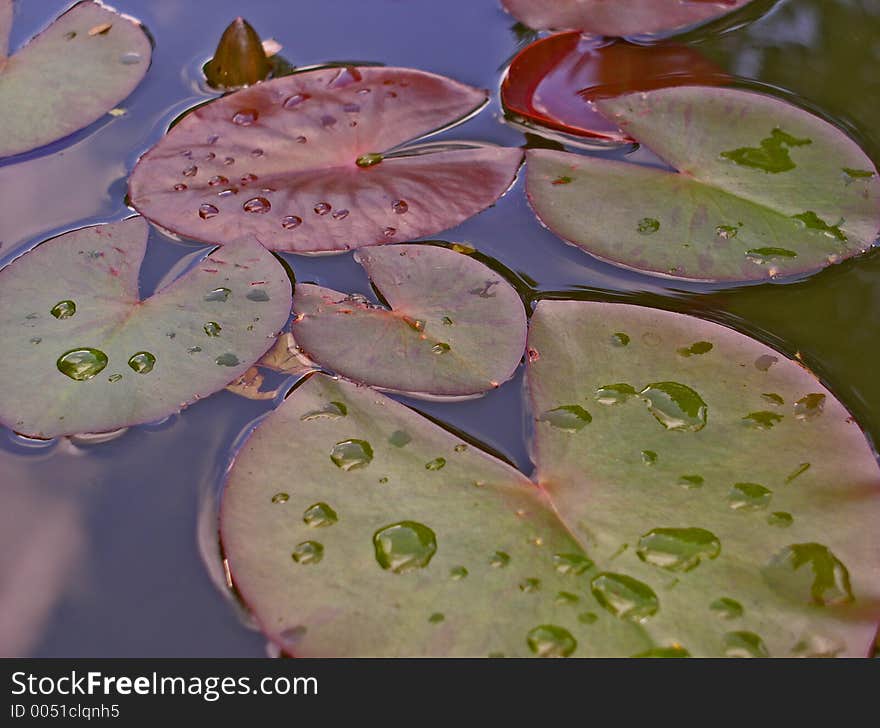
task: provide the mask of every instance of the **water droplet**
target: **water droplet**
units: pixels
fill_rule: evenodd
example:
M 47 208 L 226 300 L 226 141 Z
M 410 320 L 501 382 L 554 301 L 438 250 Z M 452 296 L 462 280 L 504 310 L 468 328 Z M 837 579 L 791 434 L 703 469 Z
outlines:
M 775 247 L 763 247 L 747 250 L 745 254 L 748 259 L 756 263 L 763 264 L 782 259 L 792 259 L 797 257 L 797 253 L 787 249 Z
M 430 461 L 425 464 L 425 469 L 432 471 L 440 470 L 445 466 L 446 462 L 445 458 L 441 457 L 438 457 Z
M 309 526 L 315 528 L 330 526 L 338 522 L 338 516 L 335 510 L 326 503 L 320 502 L 314 504 L 305 510 L 303 514 L 303 521 Z
M 640 234 L 652 234 L 656 232 L 660 229 L 660 223 L 657 219 L 645 217 L 638 221 L 637 230 Z
M 215 363 L 220 366 L 233 367 L 239 365 L 239 360 L 235 354 L 231 353 L 223 353 L 215 358 Z
M 637 555 L 643 561 L 671 571 L 690 571 L 698 566 L 702 559 L 715 559 L 721 552 L 720 540 L 710 531 L 700 528 L 655 528 L 645 534 L 640 538 L 637 548 Z
M 655 592 L 646 584 L 632 577 L 622 574 L 607 572 L 603 572 L 594 577 L 591 582 L 591 589 L 594 596 L 601 606 L 617 617 L 638 622 L 642 622 L 656 613 L 659 608 L 659 601 Z
M 134 354 L 129 358 L 128 363 L 129 367 L 138 374 L 149 374 L 153 369 L 156 362 L 156 357 L 151 353 L 146 351 L 142 351 Z
M 658 458 L 658 454 L 654 451 L 650 450 L 642 450 L 641 453 L 642 462 L 646 465 L 650 466 L 655 464 Z
M 357 439 L 349 439 L 336 443 L 333 447 L 330 454 L 331 461 L 338 467 L 346 471 L 350 471 L 368 466 L 373 458 L 373 450 L 369 442 Z
M 317 214 L 322 216 L 327 214 L 331 211 L 332 207 L 329 203 L 325 202 L 318 202 L 314 207 L 314 212 Z
M 519 587 L 520 591 L 527 593 L 532 593 L 536 592 L 540 590 L 541 584 L 540 580 L 536 578 L 526 578 L 520 582 Z
M 510 563 L 511 557 L 505 552 L 501 551 L 497 551 L 490 557 L 489 562 L 490 566 L 494 568 L 504 568 Z
M 724 653 L 726 657 L 739 658 L 764 658 L 769 657 L 768 650 L 760 637 L 756 633 L 745 631 L 737 631 L 725 634 L 723 640 Z
M 738 227 L 730 225 L 720 225 L 715 228 L 715 233 L 718 238 L 725 240 L 735 238 L 738 233 Z
M 736 483 L 729 491 L 727 496 L 728 504 L 731 509 L 744 512 L 748 512 L 763 509 L 768 505 L 772 497 L 772 491 L 762 485 L 753 483 Z
M 792 525 L 794 520 L 793 516 L 790 513 L 782 511 L 778 511 L 770 514 L 767 518 L 768 524 L 775 527 L 786 528 Z
M 116 373 L 114 374 L 109 376 L 108 379 L 109 382 L 114 383 L 119 381 L 122 380 L 123 376 L 122 374 Z
M 127 52 L 120 55 L 119 60 L 124 65 L 135 65 L 141 62 L 142 58 L 141 54 L 134 52 Z
M 675 645 L 667 647 L 655 647 L 632 656 L 635 658 L 687 658 L 691 657 L 690 653 L 686 649 L 679 645 Z
M 188 188 L 186 184 L 180 183 L 178 183 L 173 186 L 173 190 L 176 191 L 184 191 Z
M 792 647 L 791 652 L 795 657 L 808 658 L 831 658 L 836 657 L 839 653 L 845 649 L 845 645 L 835 638 L 824 635 L 813 634 L 808 636 L 803 637 Z M 880 654 L 875 646 L 875 651 L 873 657 L 876 659 Z
M 428 619 L 429 623 L 436 624 L 444 621 L 445 617 L 444 614 L 438 612 L 430 615 Z
M 774 128 L 769 136 L 761 140 L 758 147 L 743 147 L 728 151 L 721 152 L 721 157 L 739 165 L 762 170 L 768 173 L 776 174 L 792 170 L 797 166 L 791 158 L 789 149 L 811 144 L 812 140 L 808 138 L 797 138 L 778 128 Z
M 321 124 L 323 128 L 330 128 L 336 125 L 337 121 L 336 117 L 328 114 L 324 114 L 321 118 Z
M 636 390 L 630 385 L 625 383 L 611 384 L 605 385 L 596 389 L 595 395 L 596 399 L 600 404 L 607 405 L 612 405 L 619 404 L 626 401 L 631 397 L 637 394 Z
M 81 348 L 68 351 L 59 357 L 56 364 L 60 372 L 77 381 L 85 381 L 91 379 L 103 370 L 108 362 L 108 357 L 104 352 L 91 348 Z
M 660 382 L 647 385 L 640 393 L 645 399 L 649 409 L 656 419 L 668 429 L 673 430 L 695 432 L 701 430 L 706 425 L 708 408 L 705 402 L 696 391 L 685 385 L 675 382 Z
M 820 393 L 810 393 L 795 402 L 794 407 L 794 414 L 796 419 L 801 420 L 811 419 L 819 415 L 823 412 L 826 396 Z
M 208 182 L 209 186 L 216 186 L 228 184 L 229 180 L 225 176 L 219 175 L 215 175 L 210 178 Z
M 286 503 L 289 499 L 289 494 L 285 492 L 276 492 L 271 498 L 271 502 L 274 504 L 279 504 Z
M 35 336 L 30 338 L 30 343 L 34 344 L 38 344 L 42 342 L 42 337 Z
M 389 437 L 388 442 L 395 447 L 403 447 L 409 443 L 412 438 L 407 432 L 400 430 L 395 430 Z
M 347 407 L 343 402 L 335 401 L 330 401 L 319 409 L 310 411 L 305 413 L 300 417 L 301 421 L 309 421 L 319 419 L 338 419 L 347 415 Z
M 447 352 L 451 350 L 450 344 L 443 342 L 439 342 L 432 347 L 432 352 L 436 354 L 442 354 Z
M 281 224 L 282 228 L 288 230 L 297 228 L 302 222 L 302 220 L 299 216 L 291 215 L 290 216 L 286 216 L 281 219 Z
M 259 158 L 263 157 L 265 153 L 263 149 L 259 148 L 254 148 L 256 149 L 252 149 L 250 153 L 253 158 Z
M 580 597 L 577 595 L 570 592 L 561 591 L 557 593 L 553 603 L 559 606 L 568 606 L 576 604 L 580 601 Z
M 547 422 L 552 426 L 567 432 L 573 433 L 580 430 L 592 421 L 592 417 L 589 412 L 579 405 L 564 405 L 544 412 L 539 419 L 539 421 Z
M 530 630 L 527 635 L 527 643 L 530 650 L 539 657 L 568 657 L 577 649 L 577 642 L 570 632 L 562 627 L 554 625 L 545 624 Z
M 385 484 L 389 482 L 389 478 L 386 476 L 384 476 L 378 479 L 379 484 Z
M 219 213 L 219 209 L 215 206 L 208 203 L 204 203 L 199 206 L 198 213 L 201 218 L 206 220 L 214 217 Z
M 243 205 L 243 210 L 248 213 L 264 214 L 269 212 L 271 208 L 271 204 L 268 199 L 261 197 L 255 197 L 246 201 Z
M 382 568 L 398 574 L 427 566 L 437 550 L 436 536 L 432 530 L 423 524 L 412 521 L 403 521 L 385 527 L 377 531 L 373 537 L 376 559 Z
M 625 347 L 629 345 L 631 339 L 626 333 L 619 332 L 612 334 L 611 339 L 612 345 L 620 347 Z
M 722 597 L 713 601 L 709 606 L 712 611 L 718 616 L 723 619 L 728 620 L 736 619 L 742 616 L 744 610 L 741 604 L 737 601 L 731 598 L 726 597 Z
M 467 577 L 469 572 L 464 566 L 453 567 L 450 571 L 450 578 L 455 581 L 458 581 Z
M 583 624 L 588 624 L 586 625 L 594 624 L 598 619 L 598 615 L 593 612 L 588 611 L 578 614 L 578 621 Z
M 231 294 L 230 288 L 220 287 L 212 290 L 204 297 L 204 300 L 210 302 L 226 302 Z
M 307 541 L 298 543 L 291 554 L 292 559 L 297 563 L 304 565 L 317 564 L 322 560 L 324 553 L 324 546 L 320 543 L 316 541 Z
M 762 571 L 765 578 L 772 587 L 786 596 L 795 600 L 822 605 L 837 605 L 852 602 L 855 598 L 851 588 L 848 569 L 826 546 L 813 542 L 794 544 L 785 547 L 772 558 Z
M 226 166 L 230 166 L 235 163 L 235 159 L 232 157 L 225 157 L 222 163 Z
M 66 319 L 75 315 L 76 311 L 76 304 L 71 300 L 63 300 L 54 305 L 50 311 L 50 313 L 57 319 Z
M 247 173 L 239 178 L 239 181 L 242 186 L 246 186 L 258 180 L 258 178 L 255 174 L 251 173 Z
M 778 362 L 778 358 L 770 355 L 761 355 L 755 360 L 754 365 L 759 371 L 763 371 L 765 372 L 769 370 L 771 366 Z
M 754 429 L 763 430 L 769 430 L 782 420 L 783 416 L 777 413 L 766 411 L 756 411 L 749 414 L 742 418 L 742 422 L 746 425 Z
M 246 294 L 246 298 L 251 301 L 256 302 L 266 302 L 270 300 L 270 296 L 266 290 L 262 288 L 253 288 Z
M 559 573 L 565 575 L 580 575 L 594 566 L 594 562 L 585 555 L 575 553 L 557 553 L 553 555 L 553 562 L 555 570 Z
M 388 238 L 396 236 L 397 229 L 393 227 L 385 227 L 383 230 L 383 235 Z
M 198 172 L 198 166 L 192 165 L 182 170 L 182 174 L 187 177 L 191 177 L 195 176 Z
M 399 199 L 392 202 L 392 211 L 397 214 L 404 214 L 408 212 L 409 208 L 408 203 L 404 200 Z
M 217 337 L 223 328 L 217 323 L 212 321 L 206 323 L 203 328 L 206 335 L 213 337 Z
M 694 489 L 702 487 L 704 483 L 704 479 L 702 476 L 695 474 L 681 475 L 678 480 L 678 484 L 683 487 L 689 489 Z
M 702 355 L 707 353 L 713 349 L 713 343 L 705 341 L 694 342 L 690 347 L 683 347 L 678 349 L 677 352 L 680 356 L 688 357 L 696 355 Z
M 780 406 L 784 404 L 784 399 L 779 395 L 775 393 L 762 393 L 761 397 L 773 405 Z
M 361 168 L 368 168 L 378 164 L 384 159 L 383 155 L 378 153 L 369 153 L 359 156 L 356 160 L 356 165 Z
M 238 111 L 233 115 L 232 120 L 233 123 L 240 126 L 249 126 L 255 123 L 259 116 L 259 112 L 256 110 L 251 108 L 247 108 Z

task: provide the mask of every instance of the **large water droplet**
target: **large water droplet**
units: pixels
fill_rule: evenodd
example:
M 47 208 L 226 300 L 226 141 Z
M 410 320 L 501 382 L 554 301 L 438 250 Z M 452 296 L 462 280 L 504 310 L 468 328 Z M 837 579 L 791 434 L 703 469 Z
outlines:
M 347 415 L 347 406 L 342 402 L 336 401 L 332 401 L 317 409 L 305 413 L 299 418 L 303 421 L 309 421 L 319 419 L 337 419 Z
M 303 514 L 303 520 L 308 526 L 316 528 L 330 526 L 338 522 L 338 515 L 334 509 L 326 503 L 320 502 L 314 504 L 305 510 Z
M 636 390 L 630 385 L 625 383 L 608 384 L 596 389 L 595 395 L 596 399 L 600 404 L 607 405 L 612 405 L 619 404 L 626 401 L 631 397 L 637 394 Z
M 612 345 L 619 347 L 624 347 L 628 346 L 631 340 L 629 336 L 625 333 L 621 332 L 619 332 L 612 334 L 611 339 Z
M 245 295 L 246 299 L 255 302 L 266 302 L 270 300 L 270 296 L 266 290 L 262 288 L 253 288 Z
M 139 374 L 146 374 L 152 371 L 156 362 L 156 357 L 151 352 L 141 351 L 134 354 L 129 358 L 128 363 L 130 368 Z
M 219 214 L 219 209 L 215 206 L 208 203 L 204 203 L 199 206 L 198 213 L 201 218 L 207 220 Z
M 282 228 L 288 230 L 297 228 L 302 222 L 302 218 L 294 215 L 290 215 L 282 218 L 281 223 Z
M 656 528 L 641 536 L 637 548 L 637 555 L 641 560 L 671 571 L 689 571 L 697 567 L 703 558 L 714 559 L 721 553 L 721 545 L 719 539 L 710 531 L 700 528 Z
M 795 402 L 794 407 L 794 414 L 797 420 L 802 420 L 811 419 L 819 415 L 823 412 L 826 396 L 820 393 L 810 393 Z
M 243 203 L 243 210 L 248 213 L 259 214 L 264 214 L 269 212 L 271 208 L 271 203 L 264 197 L 254 197 Z
M 694 489 L 702 487 L 704 483 L 704 478 L 697 474 L 687 474 L 679 477 L 678 484 L 687 489 Z
M 282 504 L 287 502 L 290 497 L 288 493 L 284 492 L 276 492 L 271 498 L 271 502 L 274 504 Z
M 527 643 L 530 650 L 539 657 L 567 657 L 573 653 L 577 647 L 577 642 L 570 632 L 562 627 L 554 625 L 545 624 L 530 630 L 527 635 Z
M 710 609 L 718 616 L 723 619 L 728 620 L 736 619 L 742 616 L 744 610 L 740 602 L 728 597 L 722 597 L 713 601 L 710 605 Z
M 745 631 L 737 631 L 725 634 L 723 640 L 724 653 L 726 657 L 739 658 L 764 658 L 769 657 L 769 653 L 762 639 L 756 633 Z
M 322 560 L 324 553 L 324 546 L 320 543 L 316 541 L 306 541 L 296 545 L 291 555 L 292 558 L 296 563 L 305 565 L 316 564 Z
M 659 601 L 655 592 L 646 584 L 632 577 L 620 573 L 603 572 L 594 577 L 591 582 L 591 588 L 593 595 L 601 606 L 617 617 L 638 622 L 642 622 L 656 613 L 659 608 Z
M 837 605 L 854 601 L 848 569 L 827 547 L 817 542 L 790 544 L 776 554 L 763 569 L 763 575 L 772 587 L 786 596 L 801 602 L 810 602 L 820 605 Z
M 74 301 L 70 300 L 63 300 L 54 305 L 50 311 L 51 315 L 58 319 L 66 319 L 75 315 L 76 311 L 76 305 Z
M 330 454 L 331 461 L 338 467 L 346 471 L 362 468 L 370 464 L 373 458 L 373 450 L 369 442 L 358 439 L 349 439 L 336 443 L 333 447 Z
M 402 430 L 396 430 L 389 436 L 388 441 L 390 444 L 396 447 L 403 447 L 411 441 L 411 436 L 406 432 Z
M 204 298 L 205 301 L 214 302 L 226 302 L 231 294 L 231 290 L 228 288 L 221 287 L 211 290 Z
M 658 421 L 668 429 L 673 430 L 696 432 L 702 429 L 706 425 L 708 409 L 707 404 L 697 392 L 684 384 L 669 381 L 650 384 L 643 389 L 640 393 L 645 399 L 651 412 Z
M 553 555 L 553 561 L 555 569 L 558 573 L 565 575 L 580 575 L 594 566 L 594 562 L 585 555 L 575 553 L 558 553 Z
M 768 515 L 767 519 L 767 523 L 772 526 L 780 528 L 785 528 L 789 527 L 793 524 L 794 520 L 793 516 L 790 513 L 782 511 L 777 511 Z
M 769 503 L 772 497 L 772 491 L 762 485 L 754 483 L 735 483 L 729 491 L 727 498 L 729 507 L 734 510 L 745 512 L 759 510 L 765 508 Z
M 228 352 L 220 355 L 215 358 L 215 363 L 220 366 L 233 367 L 239 365 L 240 362 L 237 356 L 232 353 Z
M 91 379 L 103 370 L 108 362 L 108 357 L 104 352 L 91 348 L 81 348 L 67 351 L 59 357 L 56 364 L 60 372 L 77 381 L 85 381 Z
M 698 341 L 687 347 L 678 348 L 677 353 L 682 356 L 687 357 L 706 354 L 714 348 L 713 344 L 707 341 Z
M 248 108 L 237 111 L 233 116 L 232 121 L 233 123 L 240 126 L 249 126 L 255 123 L 259 116 L 259 112 L 255 109 Z
M 313 208 L 315 213 L 321 216 L 323 216 L 327 214 L 331 211 L 332 207 L 329 203 L 325 202 L 319 202 Z
M 427 566 L 437 550 L 436 536 L 432 530 L 423 524 L 412 521 L 402 521 L 382 528 L 375 533 L 373 539 L 376 559 L 382 568 L 397 573 L 402 573 Z
M 552 426 L 558 428 L 564 431 L 573 433 L 580 430 L 592 421 L 592 417 L 589 412 L 579 405 L 565 405 L 546 411 L 539 417 L 540 421 L 548 422 Z

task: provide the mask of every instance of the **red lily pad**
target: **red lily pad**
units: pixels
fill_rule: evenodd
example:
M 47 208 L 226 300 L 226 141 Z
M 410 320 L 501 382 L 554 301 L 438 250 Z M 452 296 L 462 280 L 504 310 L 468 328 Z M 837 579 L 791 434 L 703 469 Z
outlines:
M 300 348 L 310 359 L 350 379 L 377 387 L 419 395 L 468 396 L 491 390 L 510 378 L 517 368 L 525 348 L 526 320 L 523 304 L 514 288 L 495 272 L 469 256 L 442 247 L 426 245 L 396 245 L 359 251 L 356 256 L 391 309 L 376 305 L 361 297 L 348 295 L 315 285 L 298 284 L 295 292 L 293 333 Z
M 521 160 L 521 150 L 474 144 L 400 149 L 403 144 L 464 120 L 486 103 L 486 93 L 441 76 L 405 68 L 345 67 L 313 70 L 265 82 L 217 100 L 190 113 L 139 161 L 129 181 L 131 201 L 141 213 L 166 228 L 193 239 L 229 243 L 248 233 L 272 250 L 302 253 L 338 252 L 363 246 L 405 241 L 439 232 L 457 224 L 494 203 L 510 187 Z
M 0 271 L 0 333 L 6 354 L 0 359 L 0 422 L 21 433 L 41 439 L 86 432 L 102 432 L 159 419 L 217 391 L 241 375 L 265 353 L 288 318 L 291 301 L 290 281 L 281 263 L 253 240 L 214 251 L 188 272 L 145 300 L 140 300 L 138 277 L 147 243 L 148 227 L 143 217 L 92 227 L 67 233 L 28 252 Z
M 594 101 L 633 92 L 689 84 L 712 85 L 724 83 L 727 78 L 723 71 L 697 50 L 684 45 L 669 43 L 644 46 L 621 41 L 585 36 L 576 31 L 552 35 L 530 44 L 515 57 L 508 68 L 501 87 L 501 97 L 505 110 L 526 122 L 569 134 L 615 142 L 635 141 L 595 108 Z
M 149 68 L 152 51 L 150 41 L 139 23 L 100 4 L 89 0 L 76 4 L 14 54 L 5 59 L 11 16 L 11 2 L 0 1 L 0 157 L 22 153 L 64 137 L 91 124 L 128 96 L 140 82 Z
M 575 30 L 598 35 L 619 37 L 640 34 L 665 33 L 712 20 L 745 6 L 751 0 L 552 0 L 501 0 L 502 6 L 518 20 L 531 28 L 540 29 Z

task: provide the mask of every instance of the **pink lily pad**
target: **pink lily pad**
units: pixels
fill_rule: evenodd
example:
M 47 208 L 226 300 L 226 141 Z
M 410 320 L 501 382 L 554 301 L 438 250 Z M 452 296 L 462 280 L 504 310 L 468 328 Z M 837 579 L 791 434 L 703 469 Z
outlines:
M 712 20 L 745 6 L 751 0 L 551 0 L 501 0 L 502 6 L 518 20 L 533 29 L 577 30 L 598 35 L 619 37 L 640 34 L 665 33 Z
M 400 149 L 401 145 L 464 120 L 486 103 L 486 93 L 434 74 L 404 68 L 348 67 L 313 70 L 258 84 L 193 110 L 141 159 L 129 180 L 131 201 L 141 213 L 166 228 L 193 239 L 229 243 L 245 235 L 254 235 L 268 249 L 300 253 L 338 252 L 369 245 L 410 240 L 450 228 L 494 203 L 510 187 L 521 160 L 521 150 L 474 144 Z
M 13 55 L 5 58 L 12 14 L 9 0 L 0 1 L 0 157 L 22 153 L 62 138 L 91 124 L 124 99 L 137 87 L 149 68 L 152 50 L 149 39 L 139 23 L 96 2 L 86 0 L 75 5 Z
M 515 57 L 508 68 L 501 86 L 501 96 L 506 112 L 522 122 L 581 137 L 620 143 L 633 143 L 633 139 L 597 110 L 594 101 L 628 93 L 686 84 L 714 85 L 724 83 L 727 77 L 718 67 L 696 49 L 680 44 L 666 43 L 647 46 L 587 36 L 575 31 L 552 35 L 530 44 Z
M 295 292 L 293 333 L 300 348 L 312 360 L 348 378 L 377 387 L 414 394 L 457 397 L 475 395 L 497 387 L 513 375 L 525 349 L 526 321 L 524 307 L 515 289 L 494 271 L 467 255 L 437 246 L 412 244 L 365 249 L 355 255 L 390 308 L 378 306 L 361 297 L 351 296 L 315 285 L 298 284 Z
M 0 271 L 0 332 L 6 354 L 0 361 L 0 422 L 21 433 L 40 439 L 85 432 L 102 432 L 159 419 L 217 391 L 241 375 L 269 349 L 289 315 L 291 300 L 290 282 L 282 265 L 260 245 L 250 240 L 212 252 L 190 271 L 145 300 L 139 299 L 138 274 L 147 245 L 148 227 L 143 217 L 74 231 L 44 243 Z

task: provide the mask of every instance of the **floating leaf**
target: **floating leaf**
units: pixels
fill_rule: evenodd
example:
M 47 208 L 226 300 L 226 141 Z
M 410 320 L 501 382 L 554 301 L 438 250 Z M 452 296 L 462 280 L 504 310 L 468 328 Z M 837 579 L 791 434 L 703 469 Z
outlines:
M 472 395 L 491 389 L 510 378 L 521 360 L 525 344 L 526 322 L 524 309 L 516 291 L 499 275 L 471 257 L 442 247 L 410 244 L 364 249 L 355 255 L 392 310 L 371 303 L 362 297 L 346 295 L 317 285 L 297 284 L 294 301 L 295 320 L 293 332 L 300 347 L 311 359 L 348 378 L 382 388 L 413 393 L 452 396 Z
M 142 27 L 130 17 L 121 15 L 97 2 L 88 0 L 76 4 L 15 54 L 3 60 L 11 17 L 11 3 L 0 1 L 0 157 L 21 153 L 64 137 L 91 124 L 129 95 L 143 78 L 150 64 L 151 44 Z
M 569 29 L 597 35 L 612 36 L 622 36 L 668 32 L 712 20 L 746 5 L 750 0 L 555 0 L 501 0 L 502 6 L 520 22 L 531 28 L 542 29 Z
M 221 534 L 233 582 L 268 637 L 296 656 L 416 655 L 483 656 L 502 651 L 507 656 L 633 654 L 652 648 L 637 622 L 613 618 L 598 605 L 589 585 L 597 572 L 554 513 L 542 491 L 514 469 L 473 447 L 460 450 L 461 440 L 393 400 L 364 387 L 315 373 L 287 397 L 283 404 L 260 425 L 237 456 L 221 505 Z M 360 443 L 360 467 L 340 468 L 331 458 L 347 443 Z M 331 510 L 337 518 L 330 527 L 315 529 L 306 516 L 317 503 Z M 306 564 L 295 558 L 308 540 L 320 543 L 321 561 Z M 578 620 L 577 612 L 604 613 L 597 625 Z M 343 417 L 313 417 L 313 412 L 340 411 L 340 403 L 346 408 Z M 447 461 L 441 470 L 424 467 L 439 457 Z M 400 447 L 391 441 L 402 431 L 410 438 Z M 569 595 L 564 606 L 557 602 L 560 591 Z M 274 497 L 281 491 L 290 496 L 282 502 Z M 442 626 L 430 617 L 442 613 Z
M 0 271 L 0 331 L 5 353 L 0 360 L 0 420 L 16 431 L 45 439 L 64 434 L 105 431 L 159 419 L 198 399 L 209 395 L 239 377 L 265 352 L 290 313 L 290 282 L 283 267 L 258 243 L 243 241 L 234 247 L 213 252 L 189 272 L 142 302 L 138 294 L 138 272 L 146 249 L 148 226 L 141 217 L 121 222 L 77 230 L 40 245 Z M 266 297 L 254 300 L 246 294 L 259 288 Z
M 846 646 L 843 654 L 865 655 L 880 617 L 880 582 L 877 578 L 880 537 L 874 525 L 880 515 L 880 473 L 872 450 L 844 407 L 801 365 L 751 339 L 719 325 L 683 315 L 622 304 L 541 301 L 532 317 L 529 346 L 541 355 L 528 364 L 528 386 L 534 406 L 537 478 L 578 540 L 586 544 L 598 568 L 640 581 L 654 592 L 659 606 L 643 626 L 660 643 L 673 638 L 698 655 L 725 655 L 724 626 L 716 613 L 725 605 L 736 606 L 720 616 L 737 618 L 737 627 L 758 634 L 772 656 L 789 656 L 804 634 L 828 635 Z M 673 404 L 644 397 L 645 384 L 658 381 L 675 382 L 697 394 L 705 404 L 705 425 L 697 430 L 670 428 L 653 416 L 649 408 Z M 541 420 L 540 413 L 574 401 L 610 382 L 629 382 L 636 394 L 611 406 L 592 406 L 592 423 L 577 431 L 563 431 Z M 743 425 L 743 414 L 761 408 L 767 391 L 778 393 L 789 405 L 778 410 L 785 417 L 768 431 Z M 641 591 L 622 581 L 606 581 L 608 600 L 618 612 L 632 609 Z M 793 403 L 808 394 L 823 395 L 823 411 L 808 419 L 797 419 Z M 678 350 L 697 341 L 713 343 L 711 353 L 683 358 Z M 785 529 L 768 521 L 768 502 L 787 516 Z M 772 354 L 777 363 L 762 371 L 753 363 Z M 646 469 L 640 453 L 648 448 L 659 457 Z M 806 460 L 812 464 L 793 483 L 789 475 Z M 628 347 L 615 346 L 613 337 L 622 331 L 630 338 Z M 640 608 L 651 610 L 654 599 L 644 591 Z
M 449 228 L 489 206 L 510 186 L 521 159 L 521 150 L 482 145 L 442 145 L 399 148 L 402 144 L 463 120 L 486 102 L 486 93 L 440 76 L 404 68 L 334 67 L 299 73 L 253 86 L 198 108 L 177 124 L 161 142 L 142 157 L 130 179 L 131 201 L 141 212 L 164 227 L 194 239 L 227 243 L 252 233 L 269 249 L 302 253 L 337 252 L 362 246 L 410 240 Z
M 501 98 L 507 113 L 525 124 L 598 140 L 617 142 L 633 142 L 631 138 L 595 109 L 594 101 L 635 91 L 645 91 L 688 83 L 710 85 L 721 83 L 727 78 L 719 68 L 697 50 L 688 46 L 669 43 L 647 46 L 581 35 L 577 32 L 557 34 L 538 40 L 525 48 L 515 57 L 508 68 L 501 86 Z
M 688 279 L 749 281 L 811 272 L 860 253 L 873 245 L 880 225 L 880 185 L 873 162 L 842 131 L 806 111 L 769 96 L 733 89 L 680 87 L 598 101 L 600 110 L 680 171 L 676 172 L 547 150 L 529 151 L 527 186 L 529 198 L 538 216 L 557 234 L 600 258 L 643 271 Z M 855 178 L 844 171 L 848 167 L 866 170 L 866 176 Z M 563 175 L 571 181 L 563 186 L 553 183 Z

